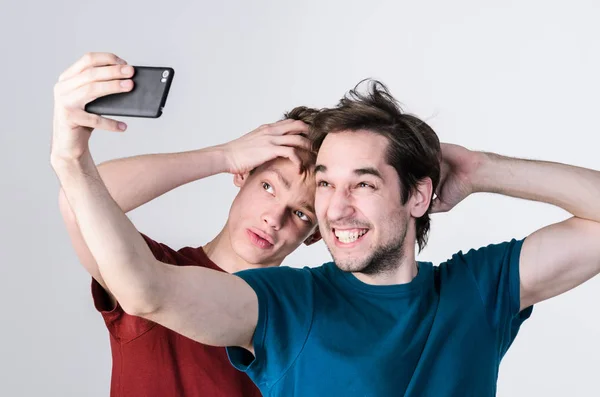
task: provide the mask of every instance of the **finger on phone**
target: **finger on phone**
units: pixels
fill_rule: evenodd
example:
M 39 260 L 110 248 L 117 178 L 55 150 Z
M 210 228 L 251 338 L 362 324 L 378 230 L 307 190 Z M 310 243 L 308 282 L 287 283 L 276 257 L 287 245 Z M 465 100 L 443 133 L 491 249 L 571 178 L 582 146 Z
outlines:
M 130 91 L 133 87 L 133 80 L 113 80 L 111 81 L 93 82 L 76 89 L 73 93 L 73 103 L 82 107 L 88 103 L 96 99 L 107 95 Z
M 81 126 L 90 128 L 116 132 L 122 132 L 126 130 L 127 126 L 125 123 L 116 120 L 93 114 L 86 112 L 83 110 L 79 110 L 72 113 L 70 117 L 71 122 Z
M 134 75 L 134 68 L 129 65 L 113 65 L 111 66 L 105 66 L 90 68 L 76 75 L 69 79 L 60 82 L 60 90 L 65 93 L 83 86 L 84 85 L 96 81 L 106 81 L 130 78 Z
M 84 70 L 91 67 L 112 65 L 119 64 L 123 65 L 127 62 L 111 53 L 97 52 L 90 52 L 83 56 L 64 72 L 63 72 L 59 78 L 59 82 L 72 77 L 75 75 L 80 73 Z

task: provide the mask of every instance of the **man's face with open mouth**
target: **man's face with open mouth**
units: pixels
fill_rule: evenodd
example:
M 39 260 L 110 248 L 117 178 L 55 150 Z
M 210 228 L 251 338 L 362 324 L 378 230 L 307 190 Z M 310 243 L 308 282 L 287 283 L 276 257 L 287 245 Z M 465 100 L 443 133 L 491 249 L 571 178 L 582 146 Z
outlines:
M 388 142 L 386 137 L 367 131 L 349 131 L 328 134 L 319 151 L 315 176 L 317 185 L 315 200 L 315 206 L 322 236 L 338 267 L 344 271 L 359 272 L 368 272 L 371 261 L 383 254 L 388 255 L 396 252 L 400 255 L 410 217 L 408 210 L 401 204 L 400 183 L 396 170 L 384 160 Z

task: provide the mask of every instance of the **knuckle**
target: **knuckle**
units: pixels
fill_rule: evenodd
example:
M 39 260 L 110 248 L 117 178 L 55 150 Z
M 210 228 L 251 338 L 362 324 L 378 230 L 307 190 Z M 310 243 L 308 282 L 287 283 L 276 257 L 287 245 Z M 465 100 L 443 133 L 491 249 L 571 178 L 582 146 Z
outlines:
M 117 55 L 113 53 L 109 53 L 107 54 L 109 59 L 112 63 L 117 63 L 117 62 L 119 59 Z
M 294 143 L 298 146 L 306 146 L 307 142 L 305 138 L 299 135 L 296 135 L 292 138 L 294 139 Z
M 91 63 L 94 59 L 94 57 L 95 57 L 93 52 L 88 52 L 83 55 L 82 60 L 87 63 Z
M 307 126 L 308 125 L 301 120 L 297 120 L 293 123 L 294 127 L 301 128 L 306 128 Z
M 97 86 L 97 84 L 93 83 L 92 83 L 85 85 L 83 88 L 83 94 L 87 96 L 92 95 L 96 92 Z
M 89 122 L 92 127 L 96 128 L 100 126 L 101 124 L 101 117 L 97 115 L 91 114 L 90 115 Z
M 90 81 L 94 80 L 97 76 L 97 68 L 91 68 L 87 69 L 82 73 L 84 78 L 87 80 L 85 81 Z
M 109 68 L 109 69 L 111 77 L 117 78 L 122 76 L 121 68 L 122 70 L 123 65 L 114 65 Z

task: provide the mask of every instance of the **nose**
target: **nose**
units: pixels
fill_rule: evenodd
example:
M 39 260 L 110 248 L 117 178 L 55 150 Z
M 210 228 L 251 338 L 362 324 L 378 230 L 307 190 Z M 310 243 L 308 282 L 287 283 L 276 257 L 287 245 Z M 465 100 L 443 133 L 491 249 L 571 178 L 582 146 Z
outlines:
M 350 198 L 348 196 L 348 192 L 340 189 L 335 191 L 330 197 L 326 213 L 328 220 L 333 222 L 344 219 L 353 215 L 354 211 Z
M 270 228 L 276 230 L 280 230 L 283 225 L 285 221 L 285 214 L 286 212 L 284 206 L 273 205 L 268 208 L 262 215 L 261 217 L 264 223 Z

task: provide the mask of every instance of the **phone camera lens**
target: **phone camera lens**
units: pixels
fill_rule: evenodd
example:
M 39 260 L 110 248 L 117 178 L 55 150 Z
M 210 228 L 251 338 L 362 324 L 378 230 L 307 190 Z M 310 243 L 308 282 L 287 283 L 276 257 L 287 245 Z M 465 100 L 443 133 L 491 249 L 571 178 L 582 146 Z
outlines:
M 162 76 L 164 78 L 168 77 L 169 76 L 169 72 L 170 71 L 167 70 L 163 71 Z

